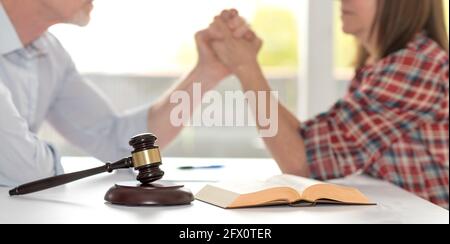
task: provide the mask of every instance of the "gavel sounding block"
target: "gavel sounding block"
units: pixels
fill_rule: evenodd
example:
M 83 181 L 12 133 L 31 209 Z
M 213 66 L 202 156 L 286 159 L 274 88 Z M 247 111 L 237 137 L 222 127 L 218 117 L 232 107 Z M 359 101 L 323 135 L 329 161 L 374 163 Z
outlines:
M 176 185 L 161 181 L 157 181 L 150 184 L 144 185 L 138 182 L 129 182 L 119 183 L 110 188 L 106 194 L 104 200 L 113 204 L 129 206 L 138 206 L 179 205 L 190 204 L 194 199 L 193 195 L 190 190 L 181 185 Z

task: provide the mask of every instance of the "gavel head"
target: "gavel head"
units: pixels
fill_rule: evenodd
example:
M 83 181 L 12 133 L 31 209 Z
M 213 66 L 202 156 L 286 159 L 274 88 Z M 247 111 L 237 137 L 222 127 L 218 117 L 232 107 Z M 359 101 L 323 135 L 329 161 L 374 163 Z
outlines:
M 132 138 L 129 143 L 134 149 L 132 153 L 132 157 L 134 168 L 139 171 L 137 178 L 142 184 L 148 184 L 162 178 L 164 173 L 159 167 L 162 163 L 160 154 L 159 147 L 154 144 L 157 139 L 153 134 L 148 133 L 138 135 Z

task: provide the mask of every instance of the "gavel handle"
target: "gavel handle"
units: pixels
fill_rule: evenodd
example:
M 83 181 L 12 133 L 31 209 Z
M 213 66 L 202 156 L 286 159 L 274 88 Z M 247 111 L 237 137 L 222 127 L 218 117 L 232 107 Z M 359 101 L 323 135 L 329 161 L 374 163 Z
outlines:
M 133 166 L 132 157 L 128 158 L 125 158 L 121 160 L 114 163 L 107 163 L 103 166 L 87 170 L 66 174 L 61 175 L 48 178 L 25 184 L 17 187 L 9 191 L 10 196 L 27 194 L 47 189 L 65 184 L 81 179 L 98 174 L 105 172 L 111 172 L 117 169 L 129 168 Z

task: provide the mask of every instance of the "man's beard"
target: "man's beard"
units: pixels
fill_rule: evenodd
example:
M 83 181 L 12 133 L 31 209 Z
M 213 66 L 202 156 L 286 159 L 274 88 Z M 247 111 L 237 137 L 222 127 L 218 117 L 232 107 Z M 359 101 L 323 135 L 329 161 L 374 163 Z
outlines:
M 84 10 L 84 9 L 80 11 L 72 18 L 73 19 L 68 20 L 68 23 L 80 26 L 82 27 L 87 25 L 90 21 L 90 11 Z

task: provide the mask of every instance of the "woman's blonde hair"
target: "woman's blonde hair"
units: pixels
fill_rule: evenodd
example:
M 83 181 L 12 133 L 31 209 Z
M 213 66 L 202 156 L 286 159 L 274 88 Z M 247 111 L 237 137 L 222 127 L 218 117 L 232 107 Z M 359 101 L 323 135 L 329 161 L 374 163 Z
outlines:
M 378 54 L 376 58 L 383 58 L 397 51 L 406 47 L 408 43 L 412 40 L 416 34 L 422 31 L 426 32 L 428 37 L 435 41 L 448 53 L 449 51 L 449 42 L 446 30 L 443 4 L 443 0 L 378 0 L 376 17 L 371 31 L 371 35 L 376 34 Z M 357 69 L 365 65 L 369 55 L 367 51 L 364 47 L 360 46 L 358 52 L 356 63 Z

